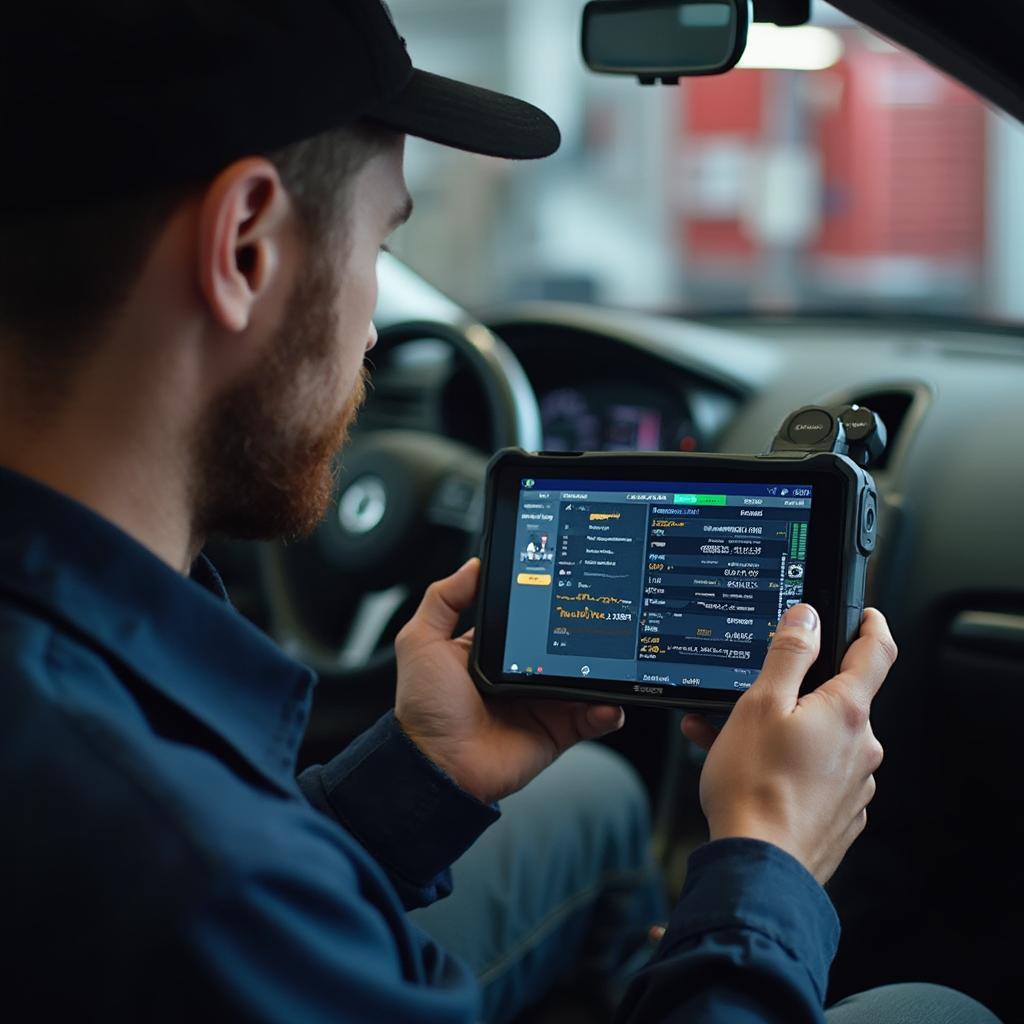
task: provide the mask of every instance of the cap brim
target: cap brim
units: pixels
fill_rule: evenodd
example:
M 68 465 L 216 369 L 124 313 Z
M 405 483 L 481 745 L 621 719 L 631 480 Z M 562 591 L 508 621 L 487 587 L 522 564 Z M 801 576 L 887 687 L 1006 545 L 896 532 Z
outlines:
M 534 159 L 549 156 L 558 149 L 561 139 L 558 127 L 547 114 L 527 102 L 420 70 L 415 70 L 408 84 L 395 98 L 367 112 L 367 117 L 408 134 L 447 146 L 484 155 L 513 159 Z

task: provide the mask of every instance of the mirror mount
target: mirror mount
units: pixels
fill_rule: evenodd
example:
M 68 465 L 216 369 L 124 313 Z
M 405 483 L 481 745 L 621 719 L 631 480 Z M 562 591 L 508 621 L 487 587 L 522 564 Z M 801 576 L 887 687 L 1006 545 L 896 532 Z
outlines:
M 753 0 L 753 20 L 758 23 L 772 23 L 780 27 L 792 27 L 805 24 L 811 20 L 811 0 Z
M 680 76 L 656 76 L 638 75 L 638 81 L 640 85 L 647 86 L 653 86 L 658 84 L 667 85 L 678 86 L 680 81 Z

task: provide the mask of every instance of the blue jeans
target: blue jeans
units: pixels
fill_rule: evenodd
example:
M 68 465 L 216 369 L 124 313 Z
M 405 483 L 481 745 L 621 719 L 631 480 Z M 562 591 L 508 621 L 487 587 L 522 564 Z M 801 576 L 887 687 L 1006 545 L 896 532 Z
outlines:
M 827 1024 L 1000 1024 L 998 1018 L 975 1000 L 961 993 L 946 987 L 927 983 L 906 983 L 879 987 L 844 999 L 825 1012 Z
M 502 801 L 502 817 L 453 866 L 454 890 L 451 896 L 427 908 L 410 912 L 411 919 L 470 965 L 481 982 L 484 1020 L 496 1024 L 508 1021 L 542 997 L 557 982 L 573 975 L 577 986 L 611 1002 L 623 994 L 629 976 L 648 959 L 653 949 L 647 935 L 651 926 L 665 920 L 668 911 L 663 882 L 650 853 L 650 821 L 646 791 L 626 759 L 598 743 L 585 743 L 571 749 L 522 791 Z
M 502 802 L 502 816 L 453 867 L 454 891 L 449 898 L 410 914 L 411 919 L 471 966 L 481 983 L 484 1021 L 505 1024 L 544 996 L 558 982 L 568 983 L 608 1009 L 619 1000 L 632 974 L 644 965 L 654 949 L 647 935 L 651 926 L 667 919 L 668 909 L 663 880 L 651 857 L 649 809 L 645 789 L 627 760 L 602 745 L 587 742 L 570 750 L 525 789 Z M 844 1000 L 826 1013 L 828 1024 L 998 1024 L 997 1019 L 968 997 L 939 986 L 910 984 L 876 989 Z

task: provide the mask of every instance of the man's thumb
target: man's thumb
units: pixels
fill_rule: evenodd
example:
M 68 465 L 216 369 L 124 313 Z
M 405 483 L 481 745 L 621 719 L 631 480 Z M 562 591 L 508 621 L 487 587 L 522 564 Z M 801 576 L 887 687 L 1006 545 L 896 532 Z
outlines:
M 818 656 L 820 644 L 820 620 L 815 610 L 807 603 L 794 606 L 787 611 L 780 622 L 766 656 L 762 670 L 754 686 L 760 690 L 771 690 L 778 704 L 788 708 L 794 706 L 799 696 L 799 690 L 807 672 Z
M 475 597 L 479 580 L 480 562 L 478 558 L 472 558 L 453 574 L 430 585 L 427 589 L 415 617 L 420 627 L 444 639 L 451 638 L 460 616 L 472 603 Z

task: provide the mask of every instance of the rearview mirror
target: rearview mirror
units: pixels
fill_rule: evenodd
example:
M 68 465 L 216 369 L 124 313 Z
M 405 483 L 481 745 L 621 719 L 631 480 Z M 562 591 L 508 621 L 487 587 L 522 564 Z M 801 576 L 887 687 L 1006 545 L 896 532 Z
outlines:
M 744 52 L 751 15 L 750 0 L 591 0 L 584 9 L 582 43 L 584 60 L 591 70 L 604 73 L 636 75 L 644 85 L 659 80 L 667 84 L 677 84 L 679 77 L 722 73 L 735 66 Z

